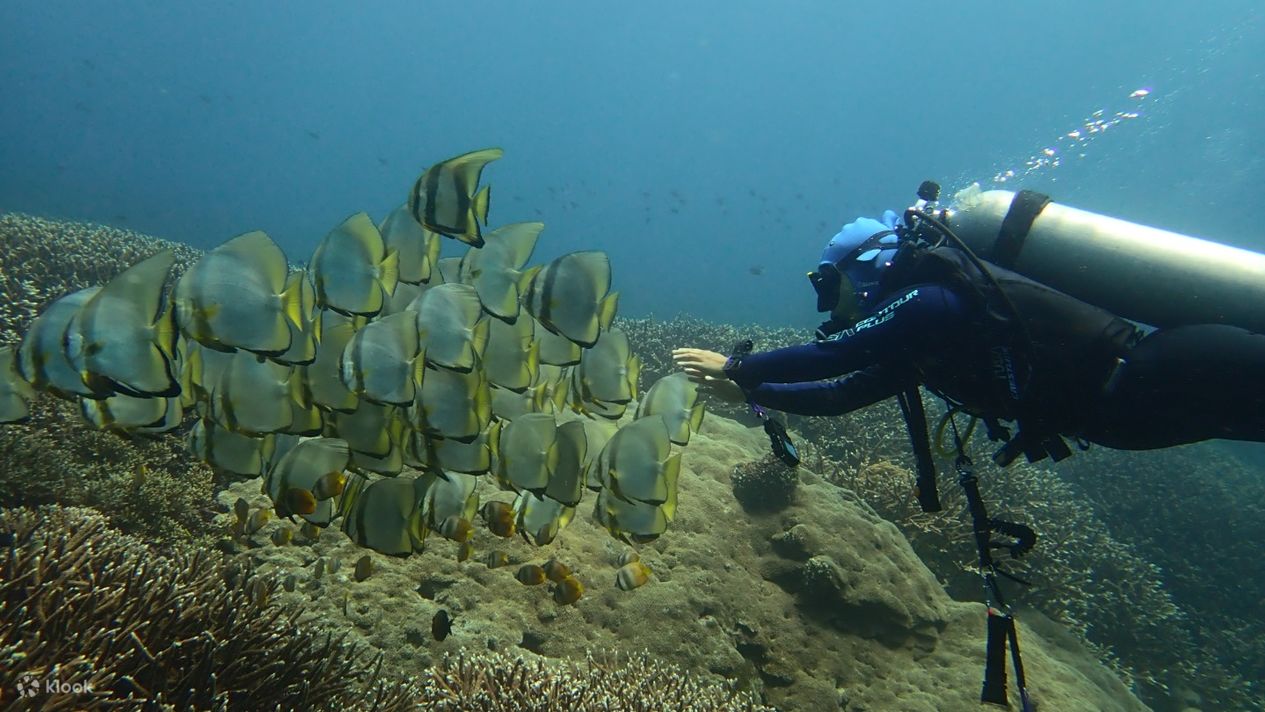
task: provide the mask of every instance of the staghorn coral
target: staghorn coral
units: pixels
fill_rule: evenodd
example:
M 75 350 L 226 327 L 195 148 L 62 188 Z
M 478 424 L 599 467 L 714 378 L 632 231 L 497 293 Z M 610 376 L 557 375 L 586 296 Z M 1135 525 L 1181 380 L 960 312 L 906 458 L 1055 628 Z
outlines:
M 590 655 L 583 665 L 575 662 L 548 664 L 538 658 L 530 662 L 493 653 L 477 653 L 446 658 L 428 670 L 422 680 L 423 692 L 420 701 L 424 708 L 438 712 L 584 712 L 604 710 L 626 710 L 630 712 L 648 712 L 669 709 L 685 712 L 755 712 L 772 709 L 757 703 L 751 695 L 720 686 L 697 682 L 672 665 L 658 662 L 646 653 L 629 655 L 625 660 L 614 659 L 599 661 Z
M 1226 689 L 1247 690 L 1249 698 L 1265 699 L 1260 681 L 1265 679 L 1265 616 L 1258 591 L 1265 585 L 1265 566 L 1259 554 L 1259 543 L 1265 536 L 1265 483 L 1260 476 L 1260 462 L 1239 460 L 1223 443 L 1206 443 L 1153 452 L 1126 452 L 1096 448 L 1071 460 L 1060 469 L 1065 478 L 1079 486 L 1099 518 L 1112 522 L 1112 534 L 1126 541 L 1157 566 L 1169 596 L 1190 617 L 1189 633 L 1199 654 L 1190 661 L 1207 683 L 1195 686 L 1207 702 Z
M 27 423 L 0 427 L 0 506 L 9 507 L 57 504 L 91 507 L 100 511 L 113 525 L 128 533 L 143 535 L 163 545 L 206 540 L 212 535 L 214 476 L 210 469 L 188 453 L 177 436 L 129 437 L 92 429 L 81 422 L 75 406 L 42 393 L 33 404 L 31 419 Z
M 165 241 L 127 230 L 101 225 L 41 218 L 18 213 L 0 213 L 0 346 L 17 342 L 35 316 L 54 299 L 79 289 L 102 284 L 132 265 L 164 248 L 172 249 L 177 257 L 169 279 L 174 281 L 200 255 L 199 251 L 186 245 Z
M 184 452 L 173 436 L 128 439 L 84 426 L 76 405 L 39 393 L 27 424 L 0 426 L 0 506 L 27 506 L 56 503 L 97 508 L 121 529 L 168 543 L 206 538 L 211 520 L 212 473 L 206 466 Z M 163 248 L 173 249 L 177 259 L 169 279 L 173 280 L 201 254 L 191 247 L 111 227 L 7 213 L 0 216 L 0 345 L 17 343 L 33 319 L 54 299 L 85 287 L 103 284 L 129 266 Z
M 21 685 L 28 689 L 33 681 L 55 681 L 59 687 L 24 701 L 47 709 L 103 709 L 120 707 L 154 709 L 273 709 L 408 708 L 417 692 L 405 682 L 377 683 L 376 663 L 342 640 L 298 624 L 300 609 L 267 604 L 277 585 L 201 551 L 161 557 L 133 538 L 111 530 L 100 516 L 88 510 L 48 507 L 37 510 L 0 511 L 0 529 L 13 538 L 0 564 L 0 702 L 10 703 Z

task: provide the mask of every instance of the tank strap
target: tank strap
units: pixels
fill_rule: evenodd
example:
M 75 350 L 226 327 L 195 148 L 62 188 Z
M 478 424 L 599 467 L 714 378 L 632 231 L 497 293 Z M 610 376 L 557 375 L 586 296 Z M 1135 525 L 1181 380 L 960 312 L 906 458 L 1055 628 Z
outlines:
M 1013 269 L 1034 221 L 1051 199 L 1048 195 L 1028 190 L 1020 190 L 1014 197 L 1001 225 L 997 239 L 993 246 L 990 261 L 1004 268 Z

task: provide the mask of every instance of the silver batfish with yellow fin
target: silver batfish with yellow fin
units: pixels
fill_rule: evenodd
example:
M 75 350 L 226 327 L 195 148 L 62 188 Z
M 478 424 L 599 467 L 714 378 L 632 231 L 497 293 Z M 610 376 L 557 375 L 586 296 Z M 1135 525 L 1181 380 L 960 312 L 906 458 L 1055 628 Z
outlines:
M 467 250 L 460 263 L 460 281 L 474 286 L 485 310 L 499 319 L 509 322 L 516 321 L 520 309 L 521 291 L 526 288 L 530 276 L 521 270 L 530 258 L 544 224 L 539 222 L 511 224 L 499 227 L 487 235 L 483 248 Z
M 435 164 L 420 175 L 409 194 L 408 209 L 413 218 L 425 228 L 457 239 L 476 247 L 481 247 L 484 243 L 480 224 L 486 225 L 490 199 L 489 186 L 478 187 L 482 171 L 487 164 L 502 157 L 503 151 L 499 148 L 488 148 L 464 154 Z
M 314 361 L 303 367 L 305 378 L 314 402 L 323 409 L 350 413 L 356 410 L 359 399 L 343 382 L 341 361 L 343 352 L 354 336 L 358 328 L 363 327 L 364 317 L 349 317 L 333 311 L 322 311 L 317 318 L 315 328 L 320 337 Z
M 12 347 L 0 348 L 0 423 L 14 423 L 26 420 L 29 416 L 29 406 L 35 391 L 19 372 L 16 366 L 16 355 Z
M 255 435 L 281 431 L 291 426 L 294 416 L 293 401 L 305 398 L 301 375 L 295 368 L 259 358 L 245 350 L 234 353 L 216 388 L 212 413 L 216 421 L 238 432 Z
M 400 283 L 415 285 L 430 282 L 432 273 L 437 269 L 441 246 L 439 234 L 420 225 L 410 214 L 407 205 L 402 205 L 389 213 L 379 226 L 379 231 L 388 250 L 394 250 L 398 255 L 398 274 Z
M 177 333 L 170 309 L 164 303 L 164 284 L 175 258 L 171 250 L 162 250 L 116 276 L 83 305 L 72 320 L 65 335 L 67 355 L 87 384 L 93 376 L 109 379 L 117 391 L 138 397 L 153 396 L 167 397 L 179 394 L 178 369 L 174 365 Z
M 664 503 L 673 495 L 680 468 L 680 453 L 672 453 L 666 425 L 662 418 L 645 418 L 621 427 L 608 442 L 594 464 L 598 469 L 603 486 L 610 489 L 621 498 L 656 505 Z
M 344 496 L 350 503 L 343 522 L 343 530 L 355 544 L 392 556 L 407 556 L 422 549 L 428 531 L 424 522 L 421 504 L 425 497 L 428 482 L 421 479 L 385 478 L 354 489 L 350 497 L 345 492 Z
M 670 440 L 675 444 L 684 446 L 688 444 L 691 434 L 698 431 L 704 415 L 704 405 L 698 401 L 697 386 L 682 372 L 678 372 L 662 377 L 654 383 L 638 404 L 636 415 L 637 419 L 657 415 L 663 417 L 668 430 Z
M 331 309 L 349 315 L 373 316 L 378 314 L 394 289 L 398 280 L 398 253 L 387 250 L 381 235 L 367 214 L 361 212 L 350 217 L 324 237 L 312 257 L 311 269 L 318 307 Z
M 424 360 L 420 353 L 416 315 L 410 312 L 402 312 L 372 322 L 355 333 L 344 349 L 341 359 L 341 381 L 351 392 L 382 404 L 408 406 L 414 401 L 417 385 L 423 380 Z
M 482 314 L 482 308 L 476 291 L 471 285 L 445 283 L 428 289 L 409 307 L 417 318 L 417 332 L 428 363 L 445 368 L 465 372 L 472 370 L 483 353 L 487 343 L 489 326 Z
M 476 438 L 490 422 L 492 412 L 490 388 L 483 370 L 475 369 L 465 373 L 441 368 L 427 368 L 426 374 L 421 383 L 413 410 L 414 426 L 416 430 L 455 440 L 468 442 Z
M 498 319 L 490 319 L 487 343 L 483 352 L 482 365 L 490 382 L 496 386 L 520 393 L 529 388 L 535 381 L 539 372 L 540 344 L 534 338 L 534 319 L 521 317 L 510 324 Z
M 199 419 L 188 435 L 188 445 L 190 452 L 219 472 L 225 472 L 242 477 L 257 477 L 264 474 L 274 451 L 275 437 L 271 434 L 255 437 L 235 432 L 208 419 Z
M 100 287 L 89 287 L 61 297 L 45 308 L 32 323 L 23 338 L 19 353 L 18 367 L 23 377 L 33 386 L 66 398 L 76 397 L 101 398 L 113 394 L 113 387 L 108 381 L 91 375 L 88 384 L 66 355 L 64 339 L 68 328 L 75 316 L 88 301 L 100 291 Z
M 611 275 L 609 259 L 604 251 L 581 251 L 566 254 L 541 267 L 529 271 L 529 283 L 524 303 L 530 313 L 549 330 L 566 338 L 585 348 L 593 346 L 602 330 L 609 328 L 617 308 L 617 293 L 610 293 Z
M 164 432 L 179 426 L 183 413 L 178 396 L 165 398 L 137 397 L 124 394 L 116 394 L 104 399 L 94 399 L 84 398 L 80 400 L 81 414 L 85 420 L 98 429 L 122 432 L 144 432 L 153 433 Z
M 348 466 L 350 454 L 346 441 L 333 438 L 311 438 L 300 442 L 287 452 L 265 477 L 265 492 L 272 498 L 279 517 L 294 514 L 317 526 L 328 526 L 334 515 L 333 499 L 317 497 L 318 484 L 332 474 L 341 474 Z M 295 511 L 289 504 L 295 498 L 286 496 L 292 490 L 299 490 L 310 493 L 315 503 L 310 512 Z
M 602 332 L 596 343 L 584 352 L 576 373 L 582 401 L 586 403 L 611 404 L 627 404 L 637 395 L 640 366 L 640 361 L 632 352 L 631 346 L 625 333 L 618 329 L 610 329 Z
M 209 347 L 221 350 L 243 349 L 269 356 L 280 355 L 290 349 L 292 340 L 291 326 L 301 328 L 303 287 L 300 280 L 288 282 L 288 268 L 284 253 L 265 232 L 255 231 L 235 237 L 205 254 L 182 275 L 175 288 L 175 306 L 180 327 L 187 337 Z

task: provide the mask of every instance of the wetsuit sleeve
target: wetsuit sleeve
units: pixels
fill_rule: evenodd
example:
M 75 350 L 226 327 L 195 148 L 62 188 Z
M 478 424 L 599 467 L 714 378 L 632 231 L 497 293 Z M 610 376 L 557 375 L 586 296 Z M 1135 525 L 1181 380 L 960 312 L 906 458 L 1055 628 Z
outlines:
M 748 397 L 758 405 L 798 415 L 821 416 L 841 415 L 896 395 L 918 382 L 916 373 L 912 368 L 904 366 L 877 364 L 837 380 L 802 383 L 766 383 L 758 385 L 747 392 Z
M 749 355 L 726 373 L 758 404 L 799 414 L 840 414 L 883 399 L 916 382 L 912 365 L 918 356 L 937 352 L 953 336 L 969 326 L 969 311 L 964 300 L 952 290 L 937 284 L 924 284 L 908 288 L 878 305 L 874 311 L 851 328 L 818 342 Z M 856 376 L 831 383 L 814 383 L 856 372 Z

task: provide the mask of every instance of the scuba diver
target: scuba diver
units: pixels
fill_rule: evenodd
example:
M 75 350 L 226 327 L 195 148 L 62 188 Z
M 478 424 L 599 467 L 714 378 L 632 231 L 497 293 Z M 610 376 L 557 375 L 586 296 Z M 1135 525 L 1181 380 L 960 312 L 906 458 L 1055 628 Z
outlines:
M 1118 449 L 1154 449 L 1217 438 L 1265 442 L 1265 276 L 1265 256 L 1065 207 L 1034 191 L 963 191 L 954 210 L 938 207 L 939 186 L 927 180 L 918 191 L 919 201 L 902 215 L 855 219 L 829 240 L 810 279 L 817 296 L 817 311 L 830 313 L 812 343 L 753 354 L 751 341 L 740 342 L 729 355 L 697 348 L 675 348 L 673 358 L 700 390 L 734 403 L 746 400 L 769 436 L 774 454 L 788 466 L 798 465 L 798 454 L 782 426 L 764 411 L 768 408 L 801 415 L 840 415 L 896 396 L 911 439 L 917 478 L 914 493 L 925 513 L 941 510 L 920 386 L 945 401 L 948 409 L 937 430 L 937 442 L 949 424 L 956 451 L 955 468 L 971 519 L 988 616 L 985 672 L 980 701 L 1007 706 L 1006 653 L 1008 646 L 1022 711 L 1036 712 L 1024 675 L 1013 613 L 1003 597 L 998 576 L 1028 584 L 1000 568 L 991 551 L 1006 548 L 1014 558 L 1033 549 L 1037 536 L 1029 526 L 988 516 L 965 445 L 973 428 L 960 433 L 953 415 L 959 411 L 985 423 L 989 439 L 1001 443 L 992 460 L 1005 467 L 1022 454 L 1031 462 L 1069 457 L 1068 438 L 1084 450 L 1091 443 Z M 994 542 L 994 532 L 1012 540 Z
M 677 348 L 673 360 L 705 391 L 727 400 L 803 415 L 840 415 L 923 386 L 956 410 L 982 419 L 991 438 L 1005 443 L 993 457 L 1003 467 L 1023 453 L 1030 462 L 1049 456 L 1057 461 L 1071 454 L 1064 437 L 1084 448 L 1090 443 L 1118 449 L 1154 449 L 1217 438 L 1265 442 L 1265 335 L 1226 323 L 1192 323 L 1150 330 L 997 264 L 979 259 L 948 227 L 952 213 L 933 209 L 939 186 L 902 217 L 888 210 L 881 220 L 861 218 L 844 226 L 826 245 L 817 270 L 810 273 L 819 312 L 830 312 L 813 343 L 765 352 L 727 355 L 695 348 Z M 1004 201 L 997 243 L 989 256 L 1003 253 L 1001 240 L 1035 240 L 1045 219 L 1047 241 L 1059 236 L 1051 231 L 1068 227 L 1059 210 L 1097 218 L 1099 233 L 1126 226 L 1178 238 L 1183 237 L 1059 206 L 1038 193 L 993 191 Z M 1161 305 L 1190 295 L 1162 295 L 1152 287 L 1145 294 Z M 1253 253 L 1188 238 L 1183 239 L 1259 257 Z M 1217 317 L 1229 310 L 1225 305 L 1209 305 Z M 1000 421 L 1018 423 L 1013 436 Z M 1239 294 L 1248 305 L 1261 303 Z

